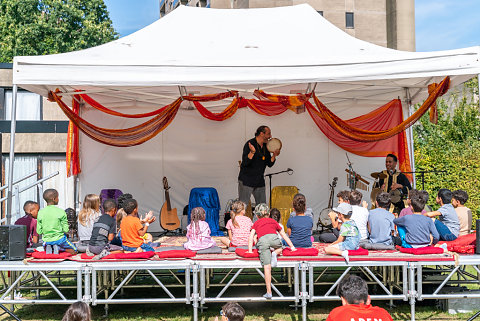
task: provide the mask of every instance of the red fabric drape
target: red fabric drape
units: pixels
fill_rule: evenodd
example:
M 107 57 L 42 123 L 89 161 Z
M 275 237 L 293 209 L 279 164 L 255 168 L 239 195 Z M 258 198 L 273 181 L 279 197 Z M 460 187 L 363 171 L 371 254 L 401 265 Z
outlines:
M 66 157 L 67 177 L 70 177 L 72 175 L 78 175 L 81 171 L 80 167 L 79 152 L 79 131 L 77 126 L 70 120 L 68 128 L 67 141 L 66 153 Z M 80 105 L 77 97 L 72 100 L 72 112 L 78 116 Z
M 260 115 L 273 116 L 284 113 L 288 109 L 296 111 L 298 107 L 304 105 L 315 123 L 326 136 L 341 148 L 355 154 L 368 157 L 377 156 L 386 156 L 389 152 L 398 155 L 400 171 L 410 171 L 410 163 L 405 130 L 422 116 L 430 108 L 430 119 L 435 122 L 436 110 L 436 99 L 447 91 L 449 86 L 449 76 L 439 84 L 429 84 L 429 96 L 422 105 L 414 114 L 404 121 L 401 103 L 399 100 L 394 100 L 367 114 L 345 121 L 341 119 L 328 109 L 314 94 L 280 95 L 269 94 L 257 89 L 254 94 L 258 99 L 247 99 L 238 96 L 238 92 L 232 91 L 216 94 L 180 97 L 170 104 L 154 111 L 141 114 L 124 114 L 103 106 L 86 94 L 78 94 L 74 96 L 71 110 L 62 100 L 58 92 L 49 92 L 49 100 L 57 102 L 60 107 L 70 120 L 67 145 L 67 172 L 80 173 L 79 159 L 78 130 L 82 130 L 87 136 L 101 143 L 119 147 L 126 147 L 141 144 L 155 136 L 172 122 L 183 100 L 191 101 L 202 116 L 208 119 L 216 121 L 223 121 L 233 116 L 239 108 L 248 107 Z M 80 98 L 98 110 L 111 115 L 128 118 L 153 117 L 140 125 L 124 129 L 108 129 L 95 126 L 82 118 L 78 115 Z M 200 103 L 221 100 L 234 97 L 233 101 L 220 113 L 212 113 Z M 312 96 L 317 109 L 308 101 Z

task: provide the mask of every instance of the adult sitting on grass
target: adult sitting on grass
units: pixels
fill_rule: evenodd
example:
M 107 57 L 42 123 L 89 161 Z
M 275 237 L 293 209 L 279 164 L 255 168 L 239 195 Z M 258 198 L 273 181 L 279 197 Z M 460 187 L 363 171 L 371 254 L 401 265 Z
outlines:
M 332 310 L 328 316 L 326 321 L 355 321 L 366 320 L 389 321 L 393 321 L 393 320 L 389 313 L 384 309 L 379 307 L 375 307 L 370 304 L 370 297 L 368 294 L 368 287 L 366 282 L 361 277 L 353 275 L 348 275 L 343 279 L 341 280 L 337 287 L 336 293 L 341 299 L 342 305 Z

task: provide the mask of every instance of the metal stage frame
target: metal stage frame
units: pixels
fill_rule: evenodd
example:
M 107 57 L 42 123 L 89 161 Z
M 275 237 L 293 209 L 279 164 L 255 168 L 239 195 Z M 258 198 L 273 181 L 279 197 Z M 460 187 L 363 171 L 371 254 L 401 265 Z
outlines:
M 110 304 L 158 303 L 178 303 L 191 305 L 193 309 L 193 320 L 198 320 L 199 311 L 208 303 L 233 301 L 240 302 L 268 301 L 261 296 L 264 292 L 263 271 L 258 260 L 229 260 L 217 261 L 188 259 L 186 260 L 163 260 L 116 262 L 84 262 L 66 261 L 55 263 L 0 262 L 0 305 L 11 304 L 17 305 L 30 304 L 70 304 L 77 301 L 83 301 L 94 306 L 104 304 L 107 313 Z M 377 294 L 371 295 L 372 300 L 399 300 L 408 301 L 411 307 L 411 320 L 415 320 L 415 306 L 417 301 L 436 299 L 465 298 L 480 298 L 480 294 L 469 293 L 468 289 L 460 293 L 450 293 L 442 291 L 448 285 L 462 286 L 473 285 L 480 286 L 480 255 L 461 256 L 455 261 L 351 261 L 348 265 L 341 261 L 279 261 L 272 278 L 273 301 L 292 302 L 295 308 L 302 308 L 302 320 L 307 320 L 307 303 L 340 300 L 335 294 L 335 289 L 340 280 L 349 273 L 361 274 L 370 285 L 375 285 Z M 257 296 L 240 296 L 230 293 L 239 289 L 252 286 L 261 286 Z M 130 289 L 156 289 L 145 296 L 145 290 L 139 295 Z M 27 297 L 17 297 L 19 292 L 27 293 Z M 128 291 L 129 298 L 121 297 Z M 252 284 L 253 275 L 258 276 Z

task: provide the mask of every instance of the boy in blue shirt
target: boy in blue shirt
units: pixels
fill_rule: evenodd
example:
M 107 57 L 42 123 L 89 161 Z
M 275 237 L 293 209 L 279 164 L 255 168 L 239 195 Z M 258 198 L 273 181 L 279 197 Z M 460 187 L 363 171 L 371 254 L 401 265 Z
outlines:
M 458 237 L 460 230 L 460 223 L 456 212 L 451 202 L 453 194 L 450 190 L 446 189 L 439 189 L 436 200 L 437 204 L 442 206 L 436 211 L 428 212 L 423 215 L 433 218 L 437 216 L 437 220 L 435 220 L 435 226 L 437 230 L 440 235 L 440 240 L 449 241 L 453 241 Z
M 410 199 L 414 214 L 408 215 L 395 219 L 394 222 L 397 226 L 398 233 L 402 243 L 402 247 L 407 248 L 418 248 L 436 244 L 439 240 L 440 236 L 433 222 L 429 217 L 425 216 L 421 213 L 425 206 L 425 197 L 418 191 L 413 188 L 410 192 Z
M 378 250 L 394 249 L 394 246 L 392 238 L 392 233 L 395 229 L 395 226 L 393 222 L 395 216 L 387 210 L 391 204 L 390 194 L 385 192 L 377 194 L 376 201 L 376 208 L 370 211 L 369 215 L 368 224 L 369 240 L 361 240 L 360 246 L 367 249 Z

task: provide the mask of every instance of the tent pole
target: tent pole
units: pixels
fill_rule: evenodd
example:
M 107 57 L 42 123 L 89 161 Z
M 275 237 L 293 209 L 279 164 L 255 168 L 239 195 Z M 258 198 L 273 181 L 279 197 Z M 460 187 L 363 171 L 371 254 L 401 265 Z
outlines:
M 12 197 L 13 181 L 14 159 L 15 134 L 16 130 L 16 118 L 17 96 L 17 85 L 15 84 L 13 85 L 12 96 L 11 123 L 10 140 L 9 166 L 8 184 L 7 201 L 7 225 L 11 225 L 11 221 L 13 206 Z
M 479 103 L 479 107 L 480 105 L 480 75 L 479 73 L 477 77 L 478 83 L 478 98 L 477 96 Z
M 413 125 L 408 128 L 408 133 L 410 138 L 409 141 L 409 151 L 410 155 L 411 167 L 412 172 L 416 172 L 415 165 L 414 146 L 413 129 Z M 406 90 L 406 99 L 408 106 L 408 116 L 410 117 L 413 113 L 413 108 L 411 104 L 411 99 L 410 94 L 408 86 L 405 90 Z M 413 179 L 413 183 L 412 185 L 415 190 L 416 186 L 416 175 L 414 174 L 412 175 Z

